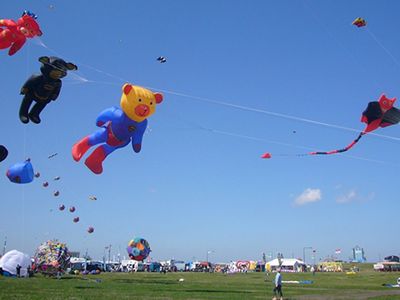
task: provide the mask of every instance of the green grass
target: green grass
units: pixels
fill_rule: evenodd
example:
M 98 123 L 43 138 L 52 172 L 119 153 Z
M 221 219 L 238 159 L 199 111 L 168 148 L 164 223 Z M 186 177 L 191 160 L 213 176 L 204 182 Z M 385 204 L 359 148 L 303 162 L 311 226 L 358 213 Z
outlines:
M 46 278 L 40 275 L 27 279 L 21 279 L 0 277 L 0 299 L 137 299 L 272 299 L 272 291 L 274 274 L 267 277 L 264 273 L 254 273 L 227 275 L 216 273 L 169 273 L 165 274 L 153 273 L 105 273 L 98 275 L 77 276 L 67 275 L 59 280 L 55 278 Z M 285 299 L 400 299 L 400 289 L 383 287 L 381 283 L 395 283 L 400 273 L 380 273 L 372 271 L 372 265 L 363 264 L 359 274 L 353 275 L 347 275 L 343 273 L 318 273 L 314 276 L 310 273 L 288 274 L 283 272 L 283 280 L 314 280 L 312 285 L 284 284 L 283 289 Z M 185 282 L 179 282 L 179 278 L 184 278 Z M 386 293 L 398 293 L 390 295 Z

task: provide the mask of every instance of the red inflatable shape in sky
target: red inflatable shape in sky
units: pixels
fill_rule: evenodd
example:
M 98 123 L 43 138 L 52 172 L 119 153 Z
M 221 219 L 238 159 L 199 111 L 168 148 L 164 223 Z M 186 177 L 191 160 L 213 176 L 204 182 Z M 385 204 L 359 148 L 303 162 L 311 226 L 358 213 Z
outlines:
M 39 25 L 36 21 L 37 16 L 28 11 L 24 11 L 21 17 L 16 21 L 9 19 L 0 19 L 0 49 L 5 49 L 10 48 L 8 53 L 10 56 L 13 55 L 22 48 L 28 38 L 32 38 L 36 36 L 41 36 L 42 34 Z
M 268 159 L 272 157 L 270 153 L 266 152 L 268 153 L 264 153 L 261 157 L 261 158 L 266 159 Z

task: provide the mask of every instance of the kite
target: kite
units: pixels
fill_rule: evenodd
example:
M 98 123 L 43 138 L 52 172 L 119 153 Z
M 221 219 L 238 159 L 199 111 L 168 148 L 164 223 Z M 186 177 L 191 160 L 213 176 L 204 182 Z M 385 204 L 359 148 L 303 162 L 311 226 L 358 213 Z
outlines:
M 34 178 L 34 174 L 33 167 L 30 161 L 30 159 L 28 159 L 23 162 L 14 164 L 8 169 L 6 174 L 10 181 L 16 183 L 28 183 L 32 182 Z
M 0 145 L 0 162 L 4 160 L 5 160 L 8 155 L 8 151 L 6 147 L 2 145 Z
M 46 181 L 44 182 L 43 182 L 42 186 L 44 187 L 48 187 L 49 183 Z
M 24 11 L 21 17 L 16 21 L 9 19 L 0 19 L 0 49 L 5 49 L 10 48 L 8 53 L 11 57 L 13 55 L 22 48 L 28 38 L 32 38 L 36 36 L 41 36 L 42 34 L 39 25 L 36 20 L 38 16 L 28 11 Z
M 167 60 L 165 57 L 161 56 L 157 58 L 157 62 L 158 61 L 161 63 L 165 63 Z
M 288 281 L 282 281 L 282 283 L 293 284 L 312 284 L 315 282 L 311 280 L 290 280 Z
M 50 159 L 56 156 L 57 155 L 59 154 L 57 153 L 55 153 L 50 155 L 49 154 L 48 159 Z
M 264 153 L 261 157 L 261 158 L 268 159 L 272 157 L 272 155 L 271 154 L 267 152 L 268 153 Z
M 137 261 L 143 261 L 149 255 L 151 251 L 149 243 L 144 239 L 139 237 L 132 240 L 128 243 L 127 251 L 130 258 Z
M 61 177 L 59 176 L 55 176 L 57 177 L 54 177 L 55 182 L 56 181 L 60 180 Z
M 79 217 L 75 217 L 74 219 L 73 217 L 73 222 L 75 223 L 79 222 L 80 218 L 79 220 Z
M 65 204 L 64 206 L 63 204 L 59 206 L 59 210 L 62 211 L 65 209 Z
M 93 233 L 94 231 L 94 229 L 91 225 L 87 230 L 88 233 Z
M 69 209 L 69 211 L 72 213 L 76 211 L 74 210 L 76 210 L 74 206 L 71 206 Z
M 158 93 L 154 93 L 149 90 L 142 87 L 129 84 L 124 84 L 122 88 L 123 93 L 120 102 L 121 108 L 115 106 L 105 110 L 97 117 L 96 124 L 100 129 L 94 133 L 85 137 L 74 145 L 72 149 L 72 155 L 74 160 L 78 162 L 87 151 L 94 145 L 101 144 L 89 155 L 85 161 L 85 165 L 95 174 L 101 174 L 103 170 L 102 163 L 108 155 L 117 149 L 124 147 L 130 143 L 132 144 L 133 150 L 137 153 L 141 151 L 143 135 L 147 126 L 147 118 L 155 112 L 156 105 L 162 102 L 163 98 L 162 94 Z
M 96 196 L 89 196 L 89 199 L 94 201 L 98 199 L 97 198 Z
M 394 288 L 399 288 L 400 286 L 400 276 L 397 280 L 397 284 L 382 284 L 382 286 Z
M 34 257 L 34 270 L 49 275 L 55 275 L 61 271 L 65 271 L 69 264 L 70 258 L 70 254 L 67 247 L 65 243 L 58 242 L 57 240 L 49 240 L 38 247 Z
M 354 25 L 358 27 L 362 27 L 366 26 L 367 23 L 363 18 L 359 17 L 355 19 L 352 23 L 352 25 Z
M 366 128 L 349 144 L 345 148 L 328 151 L 316 151 L 298 155 L 296 156 L 319 155 L 327 155 L 341 153 L 345 152 L 351 149 L 364 135 L 377 129 L 380 127 L 385 127 L 396 124 L 400 123 L 400 110 L 393 106 L 397 98 L 387 98 L 385 94 L 382 94 L 378 100 L 379 101 L 375 101 L 369 102 L 367 107 L 362 114 L 361 121 L 362 122 L 367 124 Z M 267 152 L 260 157 L 264 158 L 271 158 L 271 154 Z
M 20 269 L 20 276 L 23 277 L 27 277 L 29 276 L 29 272 L 28 272 L 30 268 L 31 262 L 30 256 L 26 254 L 16 250 L 11 250 L 3 255 L 0 259 L 0 268 L 2 268 L 4 277 L 5 276 L 11 276 L 13 277 L 17 275 L 16 271 L 18 264 L 21 268 Z
M 56 57 L 51 57 L 43 56 L 38 59 L 42 64 L 41 69 L 41 74 L 32 75 L 25 83 L 21 89 L 20 94 L 24 96 L 21 105 L 20 104 L 19 116 L 22 123 L 28 123 L 30 119 L 34 123 L 38 124 L 42 121 L 39 116 L 41 112 L 49 102 L 57 100 L 60 93 L 62 85 L 61 79 L 67 75 L 67 71 L 77 70 L 77 66 L 73 63 L 67 62 L 60 58 Z M 30 109 L 33 101 L 37 103 Z
M 58 191 L 54 191 L 53 195 L 56 197 L 59 196 L 60 192 Z
M 382 286 L 393 288 L 399 288 L 400 286 L 400 284 L 382 284 Z
M 39 178 L 41 174 L 38 172 L 37 171 L 34 175 L 35 178 Z

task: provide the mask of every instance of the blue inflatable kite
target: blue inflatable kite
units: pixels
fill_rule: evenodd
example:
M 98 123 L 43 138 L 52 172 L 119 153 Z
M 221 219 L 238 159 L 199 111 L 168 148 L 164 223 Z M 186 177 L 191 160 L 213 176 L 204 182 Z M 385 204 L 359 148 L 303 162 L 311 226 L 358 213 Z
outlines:
M 34 172 L 33 167 L 30 161 L 30 159 L 28 159 L 23 162 L 17 163 L 13 165 L 8 169 L 6 174 L 10 181 L 16 183 L 29 183 L 33 181 L 34 177 Z

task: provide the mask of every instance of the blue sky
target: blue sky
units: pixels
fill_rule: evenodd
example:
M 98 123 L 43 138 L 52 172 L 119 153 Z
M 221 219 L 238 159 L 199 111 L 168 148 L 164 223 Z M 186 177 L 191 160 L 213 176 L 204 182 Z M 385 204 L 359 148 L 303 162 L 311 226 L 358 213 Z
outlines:
M 0 177 L 1 205 L 0 239 L 7 237 L 7 249 L 17 249 L 32 254 L 40 243 L 53 237 L 66 242 L 71 250 L 88 251 L 91 256 L 101 258 L 107 245 L 112 244 L 112 254 L 126 255 L 125 248 L 130 239 L 140 235 L 149 241 L 154 259 L 205 259 L 209 250 L 211 261 L 227 261 L 237 259 L 261 259 L 263 253 L 283 253 L 285 257 L 302 257 L 303 247 L 313 246 L 319 259 L 334 254 L 335 249 L 342 248 L 341 258 L 348 259 L 355 244 L 363 247 L 370 262 L 399 251 L 397 218 L 400 205 L 398 201 L 399 127 L 395 126 L 377 130 L 377 135 L 366 136 L 346 155 L 296 157 L 311 150 L 329 150 L 346 146 L 364 127 L 359 119 L 368 102 L 376 100 L 383 92 L 390 97 L 399 97 L 400 65 L 397 12 L 400 8 L 399 1 L 318 1 L 314 0 L 284 1 L 100 1 L 95 5 L 90 1 L 8 1 L 3 3 L 0 18 L 17 19 L 25 8 L 36 13 L 43 33 L 40 39 L 31 40 L 16 55 L 9 57 L 4 49 L 0 53 L 2 70 L 0 119 L 3 129 L 0 142 L 9 148 L 9 157 L 0 164 L 0 170 L 4 175 L 9 165 L 29 157 L 41 177 L 27 185 L 17 185 L 9 182 L 6 176 Z M 102 176 L 92 174 L 82 162 L 76 163 L 71 156 L 71 145 L 96 129 L 95 118 L 104 108 L 119 104 L 122 84 L 129 82 L 163 92 L 164 100 L 150 119 L 141 154 L 134 154 L 130 147 L 118 150 L 106 159 Z M 21 86 L 30 75 L 39 71 L 38 56 L 56 55 L 79 66 L 78 72 L 72 72 L 65 78 L 60 97 L 43 110 L 41 125 L 23 124 L 18 119 Z M 350 23 L 359 15 L 368 21 L 367 28 L 357 28 Z M 58 211 L 58 204 L 73 205 L 78 209 L 74 214 Z M 155 61 L 160 54 L 169 60 L 164 65 Z M 271 160 L 259 159 L 264 152 L 272 152 Z M 88 226 L 94 226 L 95 232 L 90 235 L 85 231 Z M 44 180 L 50 181 L 49 188 L 41 187 Z M 73 216 L 80 216 L 78 225 L 72 222 Z M 96 195 L 97 201 L 88 200 L 89 195 Z M 60 196 L 54 197 L 53 190 L 60 190 Z M 59 153 L 53 159 L 46 158 L 53 153 Z

